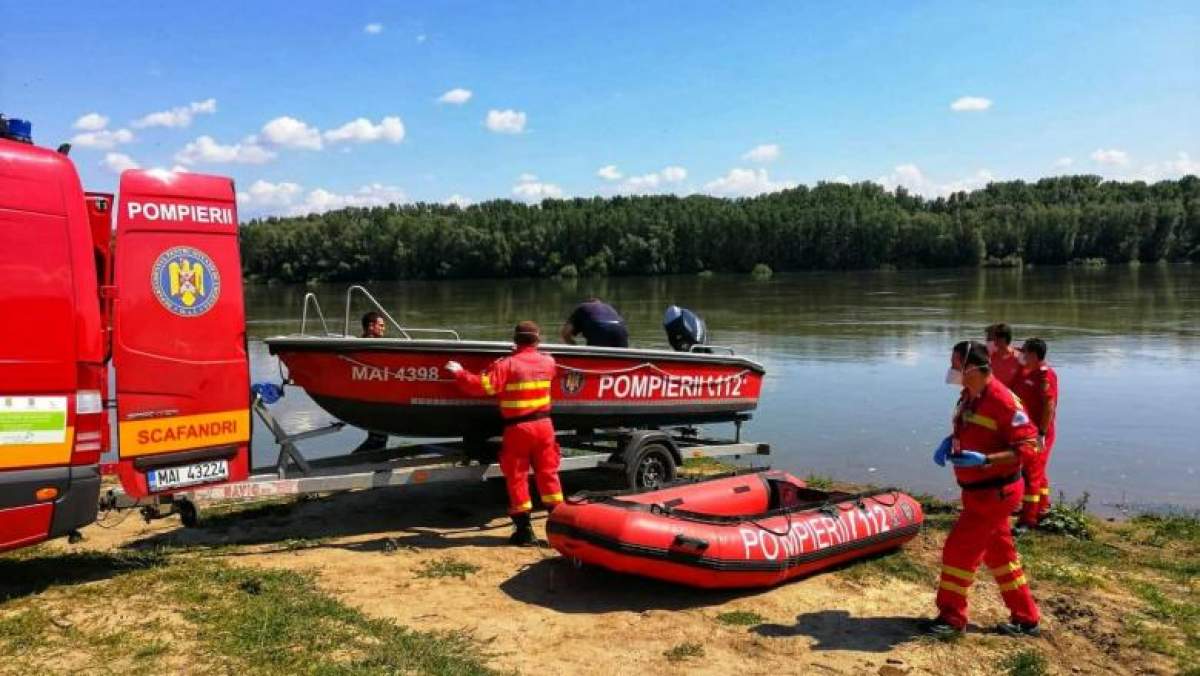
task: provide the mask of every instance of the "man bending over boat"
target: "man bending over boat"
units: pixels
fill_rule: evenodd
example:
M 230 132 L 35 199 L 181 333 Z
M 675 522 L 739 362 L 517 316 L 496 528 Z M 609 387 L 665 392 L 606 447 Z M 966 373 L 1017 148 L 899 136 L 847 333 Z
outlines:
M 528 472 L 532 464 L 541 501 L 551 511 L 564 500 L 558 472 L 560 452 L 551 418 L 551 386 L 557 369 L 553 357 L 538 350 L 541 329 L 533 321 L 522 321 L 516 326 L 514 336 L 515 349 L 513 354 L 495 361 L 479 376 L 468 371 L 455 361 L 448 362 L 444 368 L 453 373 L 459 388 L 475 396 L 487 395 L 497 397 L 504 428 L 502 445 L 499 456 L 500 466 L 506 481 L 514 530 L 509 543 L 520 545 L 533 544 L 536 540 L 530 521 L 532 505 L 528 484 Z
M 582 332 L 588 345 L 593 346 L 627 348 L 629 344 L 627 327 L 623 318 L 612 306 L 593 296 L 577 306 L 561 328 L 560 335 L 565 344 L 575 344 L 575 337 Z

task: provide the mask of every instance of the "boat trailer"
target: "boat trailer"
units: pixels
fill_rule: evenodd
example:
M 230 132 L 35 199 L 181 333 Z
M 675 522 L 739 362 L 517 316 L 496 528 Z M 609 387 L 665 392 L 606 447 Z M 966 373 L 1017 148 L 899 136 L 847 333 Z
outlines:
M 253 394 L 252 410 L 270 431 L 281 451 L 274 468 L 260 468 L 244 481 L 211 486 L 198 486 L 138 501 L 129 497 L 117 486 L 101 494 L 100 511 L 139 508 L 146 521 L 178 514 L 186 527 L 196 526 L 199 518 L 198 503 L 205 505 L 436 483 L 495 480 L 504 478 L 497 462 L 480 461 L 463 440 L 406 444 L 383 449 L 319 459 L 308 459 L 297 443 L 341 431 L 347 424 L 339 421 L 314 429 L 290 434 L 273 415 L 260 395 Z M 587 469 L 600 469 L 621 473 L 631 488 L 654 488 L 674 480 L 679 466 L 689 459 L 731 459 L 770 454 L 769 444 L 741 441 L 741 424 L 751 417 L 746 414 L 733 421 L 735 432 L 732 440 L 703 436 L 696 427 L 597 430 L 590 433 L 559 434 L 558 440 L 562 451 L 559 473 Z

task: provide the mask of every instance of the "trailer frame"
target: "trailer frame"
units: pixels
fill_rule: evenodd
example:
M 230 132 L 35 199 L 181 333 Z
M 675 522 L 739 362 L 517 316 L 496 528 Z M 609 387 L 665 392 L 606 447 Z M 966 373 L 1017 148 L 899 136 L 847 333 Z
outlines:
M 373 451 L 316 459 L 307 458 L 297 443 L 338 432 L 348 425 L 339 420 L 322 427 L 294 433 L 288 432 L 272 414 L 263 400 L 256 392 L 251 408 L 271 433 L 281 451 L 273 468 L 252 472 L 249 478 L 239 482 L 182 488 L 171 493 L 153 496 L 150 501 L 134 501 L 118 488 L 109 489 L 101 498 L 101 511 L 139 507 L 145 520 L 178 514 L 186 527 L 198 523 L 200 503 L 205 505 L 448 482 L 485 481 L 504 478 L 497 462 L 479 462 L 467 441 L 415 442 Z M 622 472 L 631 488 L 650 488 L 674 480 L 678 467 L 691 458 L 733 459 L 770 454 L 770 444 L 742 441 L 741 426 L 751 416 L 745 415 L 733 420 L 735 431 L 733 439 L 702 436 L 696 427 L 599 430 L 559 434 L 558 440 L 563 452 L 559 472 L 598 469 Z

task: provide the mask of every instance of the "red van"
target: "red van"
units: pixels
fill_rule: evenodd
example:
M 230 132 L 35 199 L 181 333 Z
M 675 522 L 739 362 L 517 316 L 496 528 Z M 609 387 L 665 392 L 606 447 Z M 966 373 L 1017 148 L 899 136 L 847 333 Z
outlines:
M 106 409 L 110 358 L 116 369 L 118 474 L 127 493 L 135 497 L 167 493 L 195 485 L 244 479 L 249 473 L 250 400 L 234 187 L 230 178 L 136 170 L 123 173 L 119 203 L 110 194 L 84 193 L 74 166 L 65 155 L 30 144 L 27 136 L 0 135 L 0 552 L 70 533 L 95 520 L 100 486 L 99 463 L 112 434 Z

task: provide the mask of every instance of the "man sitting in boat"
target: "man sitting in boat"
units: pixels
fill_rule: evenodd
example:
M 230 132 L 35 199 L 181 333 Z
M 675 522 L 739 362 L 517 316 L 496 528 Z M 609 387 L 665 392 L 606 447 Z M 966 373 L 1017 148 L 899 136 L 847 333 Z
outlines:
M 549 511 L 564 501 L 558 472 L 560 452 L 551 418 L 551 387 L 556 371 L 555 359 L 539 351 L 540 329 L 533 321 L 522 321 L 514 328 L 514 353 L 496 361 L 479 375 L 468 372 L 456 361 L 449 361 L 444 368 L 454 374 L 459 387 L 472 396 L 497 396 L 504 427 L 499 462 L 506 481 L 514 530 L 509 543 L 520 545 L 533 544 L 536 540 L 530 521 L 532 505 L 528 484 L 528 474 L 531 464 L 542 502 Z
M 568 344 L 576 344 L 575 337 L 582 332 L 588 346 L 595 346 L 628 348 L 628 332 L 623 318 L 612 306 L 593 296 L 577 306 L 561 328 L 560 333 L 562 340 Z
M 386 324 L 384 318 L 379 312 L 369 311 L 361 317 L 362 332 L 360 338 L 384 338 L 386 333 Z M 354 449 L 353 453 L 368 452 L 382 449 L 386 447 L 389 435 L 368 430 L 368 436 L 359 446 Z

